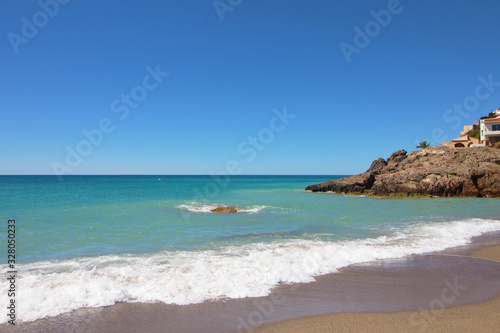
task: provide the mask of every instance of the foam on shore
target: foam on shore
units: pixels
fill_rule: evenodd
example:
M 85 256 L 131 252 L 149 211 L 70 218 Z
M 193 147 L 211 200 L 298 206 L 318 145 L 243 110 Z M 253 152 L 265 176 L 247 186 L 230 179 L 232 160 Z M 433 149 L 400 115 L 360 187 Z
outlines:
M 84 307 L 100 307 L 122 302 L 158 302 L 183 305 L 224 298 L 256 297 L 269 295 L 272 289 L 282 283 L 312 282 L 318 276 L 335 272 L 342 268 L 353 264 L 443 250 L 450 247 L 468 244 L 473 237 L 500 230 L 500 221 L 484 219 L 467 219 L 458 221 L 435 223 L 423 223 L 396 230 L 390 235 L 366 239 L 331 242 L 308 240 L 283 240 L 267 243 L 256 243 L 237 246 L 228 246 L 213 250 L 193 251 L 170 251 L 141 255 L 124 254 L 39 262 L 18 265 L 18 288 L 22 291 L 17 298 L 19 321 L 30 321 L 67 312 Z M 0 286 L 0 303 L 6 303 L 8 284 L 2 280 Z M 6 318 L 2 318 L 0 322 L 6 322 Z

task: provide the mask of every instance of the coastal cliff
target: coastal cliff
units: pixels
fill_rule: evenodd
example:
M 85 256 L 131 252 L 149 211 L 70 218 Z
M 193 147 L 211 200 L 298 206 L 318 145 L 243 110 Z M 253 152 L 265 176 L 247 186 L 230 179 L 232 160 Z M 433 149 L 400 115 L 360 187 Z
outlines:
M 309 186 L 305 189 L 314 192 L 332 192 L 350 194 L 363 194 L 379 196 L 451 196 L 474 197 L 500 197 L 500 149 L 496 149 L 487 147 L 454 149 L 442 146 L 436 146 L 413 152 L 408 155 L 405 150 L 395 151 L 387 160 L 380 158 L 373 162 L 368 170 L 361 174 L 340 179 Z

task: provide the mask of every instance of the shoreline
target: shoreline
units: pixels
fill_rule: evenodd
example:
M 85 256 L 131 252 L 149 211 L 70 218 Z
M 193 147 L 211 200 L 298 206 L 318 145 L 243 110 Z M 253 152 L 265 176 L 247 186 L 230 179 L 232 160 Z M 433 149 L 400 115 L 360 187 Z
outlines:
M 83 308 L 53 317 L 12 326 L 0 325 L 0 331 L 19 332 L 63 332 L 67 331 L 82 332 L 132 332 L 136 331 L 159 332 L 294 332 L 291 327 L 302 327 L 298 332 L 352 331 L 365 331 L 379 325 L 384 332 L 390 332 L 390 326 L 400 331 L 404 324 L 410 325 L 410 315 L 414 315 L 413 326 L 409 327 L 409 331 L 421 332 L 426 316 L 433 315 L 429 307 L 432 301 L 445 307 L 434 322 L 443 323 L 449 311 L 469 307 L 465 314 L 453 315 L 458 319 L 467 317 L 468 313 L 484 324 L 492 315 L 491 306 L 498 308 L 500 297 L 490 300 L 500 293 L 500 231 L 475 238 L 471 244 L 434 253 L 353 265 L 342 269 L 337 273 L 318 276 L 315 282 L 277 286 L 269 296 L 255 298 L 229 299 L 183 306 L 160 303 L 119 303 L 108 307 L 92 308 Z M 438 302 L 444 288 L 458 284 L 457 295 L 446 293 L 446 303 Z M 428 331 L 440 331 L 434 328 Z
M 297 319 L 269 325 L 255 331 L 255 333 L 307 332 L 311 333 L 322 332 L 378 332 L 382 333 L 401 332 L 463 332 L 494 333 L 498 332 L 498 324 L 500 320 L 500 295 L 494 299 L 478 304 L 468 305 L 442 310 L 436 310 L 436 315 L 429 311 L 416 320 L 414 316 L 415 312 L 409 311 L 390 313 L 345 313 Z
M 375 312 L 367 313 L 356 313 L 350 312 L 308 317 L 289 320 L 272 324 L 268 324 L 254 332 L 258 333 L 311 332 L 360 332 L 364 331 L 389 333 L 402 331 L 409 332 L 456 332 L 460 331 L 475 332 L 498 332 L 498 324 L 500 320 L 500 293 L 491 299 L 483 302 L 442 309 L 429 309 L 429 311 L 421 310 L 420 314 L 414 311 L 406 311 L 379 313 Z M 477 250 L 468 255 L 472 258 L 482 259 L 500 262 L 500 245 L 494 245 Z
M 386 194 L 376 194 L 367 190 L 360 192 L 348 192 L 326 191 L 320 191 L 304 190 L 305 192 L 317 194 L 325 194 L 340 195 L 359 197 L 363 197 L 381 199 L 406 199 L 404 198 L 413 199 L 419 199 L 442 198 L 467 198 L 488 199 L 497 200 L 499 197 L 494 197 L 466 196 L 448 196 L 444 195 L 422 194 L 416 194 L 405 192 L 397 192 Z

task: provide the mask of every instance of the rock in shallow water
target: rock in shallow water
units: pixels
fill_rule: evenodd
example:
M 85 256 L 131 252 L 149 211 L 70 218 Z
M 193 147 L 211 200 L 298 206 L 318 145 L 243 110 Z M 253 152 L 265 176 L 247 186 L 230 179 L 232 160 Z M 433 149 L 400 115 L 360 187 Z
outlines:
M 216 213 L 237 213 L 238 211 L 238 209 L 236 207 L 227 205 L 229 206 L 218 206 L 215 208 L 211 210 L 211 212 Z

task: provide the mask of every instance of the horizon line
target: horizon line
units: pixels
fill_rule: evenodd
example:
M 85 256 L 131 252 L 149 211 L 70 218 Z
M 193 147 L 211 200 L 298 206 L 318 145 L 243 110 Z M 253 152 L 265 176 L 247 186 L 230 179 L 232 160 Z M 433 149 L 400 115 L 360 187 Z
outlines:
M 207 176 L 211 177 L 224 176 L 236 177 L 243 176 L 350 176 L 350 174 L 288 174 L 249 174 L 233 175 L 203 174 L 83 174 L 65 175 L 43 174 L 0 174 L 0 176 L 46 176 L 61 177 L 84 176 L 160 176 L 164 177 L 173 176 Z

